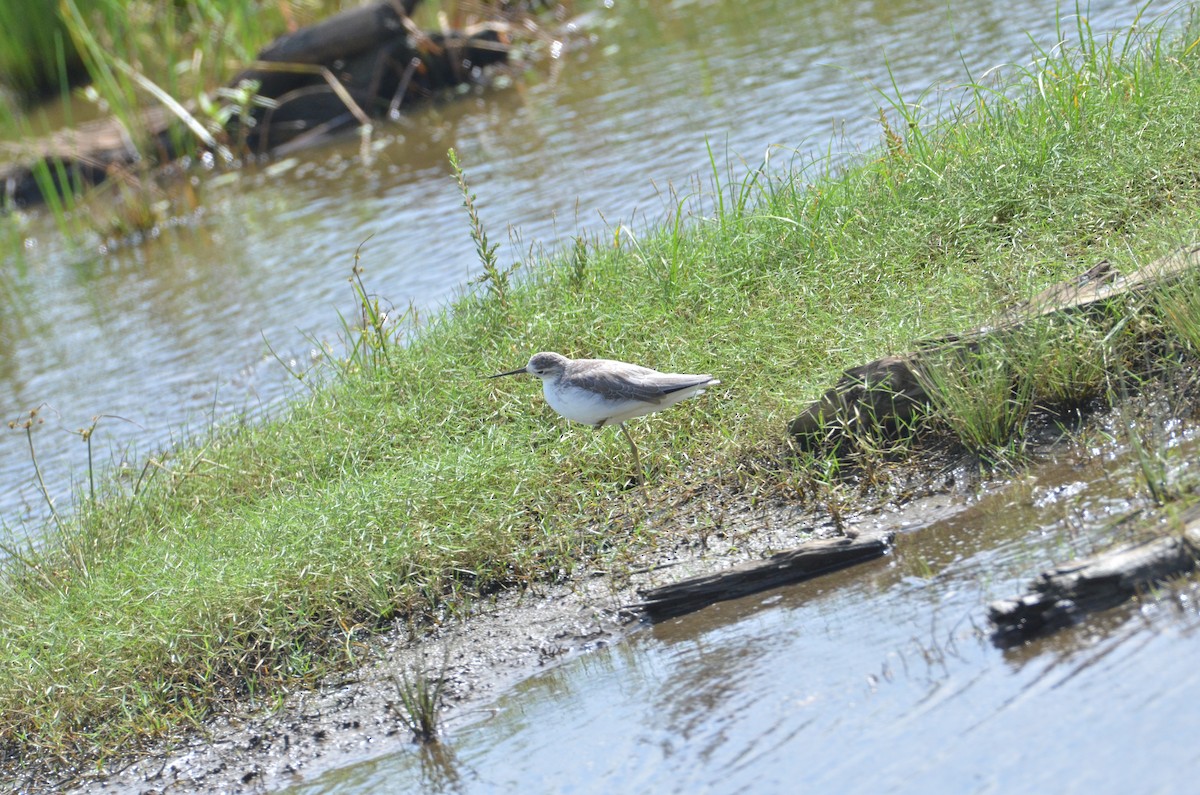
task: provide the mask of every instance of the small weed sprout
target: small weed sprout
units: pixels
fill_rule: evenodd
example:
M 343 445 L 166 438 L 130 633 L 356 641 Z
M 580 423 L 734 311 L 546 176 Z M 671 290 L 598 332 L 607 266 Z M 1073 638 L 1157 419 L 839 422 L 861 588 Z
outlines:
M 448 152 L 448 157 L 470 221 L 470 233 L 484 272 L 473 281 L 485 285 L 489 294 L 501 308 L 507 310 L 511 276 L 520 263 L 515 263 L 504 269 L 499 268 L 496 253 L 500 244 L 490 244 L 483 224 L 476 207 L 476 195 L 470 191 L 466 176 L 455 150 L 451 148 Z
M 93 416 L 91 424 L 86 428 L 81 428 L 75 432 L 87 446 L 88 495 L 90 507 L 94 510 L 96 506 L 96 496 L 94 472 L 94 464 L 92 438 L 102 416 L 102 415 Z
M 350 352 L 350 360 L 355 360 L 371 369 L 389 362 L 388 348 L 391 341 L 386 328 L 389 318 L 388 313 L 382 308 L 379 298 L 368 293 L 363 278 L 364 270 L 360 263 L 362 243 L 354 254 L 354 265 L 350 279 L 360 309 L 360 320 L 359 333 Z
M 14 430 L 22 430 L 25 434 L 32 463 L 40 491 L 50 510 L 52 518 L 59 531 L 63 531 L 63 523 L 56 509 L 54 501 L 50 494 L 42 474 L 38 460 L 32 434 L 34 427 L 44 424 L 44 418 L 38 416 L 44 406 L 40 406 L 29 411 L 26 416 L 19 420 L 9 421 L 8 428 Z
M 1126 429 L 1126 437 L 1152 501 L 1159 507 L 1178 499 L 1180 492 L 1172 486 L 1171 477 L 1169 434 L 1161 417 L 1140 417 L 1127 414 L 1121 423 Z M 1123 405 L 1129 405 L 1127 400 Z
M 252 112 L 255 107 L 274 108 L 278 102 L 260 96 L 261 81 L 242 79 L 236 86 L 218 88 L 214 93 L 215 99 L 207 93 L 201 93 L 198 98 L 199 107 L 207 119 L 207 127 L 213 132 L 219 134 L 229 129 L 231 120 L 237 118 L 237 139 L 234 151 L 245 151 L 248 137 L 256 122 Z
M 399 703 L 392 705 L 392 710 L 400 722 L 412 733 L 413 741 L 425 745 L 438 743 L 439 711 L 446 681 L 445 674 L 449 659 L 448 647 L 444 652 L 439 670 L 434 675 L 425 667 L 407 669 L 400 677 L 392 676 Z

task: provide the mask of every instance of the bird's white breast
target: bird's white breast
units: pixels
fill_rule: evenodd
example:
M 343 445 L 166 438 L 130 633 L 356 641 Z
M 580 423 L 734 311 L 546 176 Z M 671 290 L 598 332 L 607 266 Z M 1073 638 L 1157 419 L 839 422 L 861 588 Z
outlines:
M 631 398 L 607 398 L 590 390 L 573 386 L 564 386 L 561 379 L 544 379 L 543 390 L 546 401 L 560 416 L 572 421 L 589 425 L 614 424 L 663 409 L 704 391 L 707 386 L 718 384 L 716 380 L 667 394 L 659 402 L 647 402 Z
M 556 380 L 548 379 L 543 382 L 543 390 L 546 401 L 559 415 L 574 422 L 595 425 L 610 419 L 618 422 L 617 416 L 641 405 L 635 401 L 606 399 L 592 391 L 576 387 L 563 386 Z M 636 415 L 625 414 L 625 418 Z

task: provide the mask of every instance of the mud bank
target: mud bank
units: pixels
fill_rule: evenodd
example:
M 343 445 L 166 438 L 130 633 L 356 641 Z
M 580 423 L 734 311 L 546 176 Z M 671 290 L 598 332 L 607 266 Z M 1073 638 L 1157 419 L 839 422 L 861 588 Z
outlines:
M 314 777 L 326 771 L 407 748 L 413 740 L 392 706 L 397 700 L 395 679 L 416 667 L 436 671 L 446 658 L 443 729 L 452 742 L 456 726 L 479 715 L 505 689 L 546 668 L 619 640 L 645 626 L 628 608 L 639 601 L 638 590 L 660 586 L 685 577 L 721 571 L 813 538 L 833 538 L 841 532 L 827 514 L 786 503 L 752 509 L 743 497 L 714 492 L 685 506 L 663 506 L 658 520 L 657 547 L 628 570 L 589 571 L 565 583 L 511 593 L 477 604 L 469 617 L 421 632 L 416 639 L 403 627 L 352 644 L 365 664 L 308 692 L 293 692 L 271 705 L 248 705 L 236 714 L 218 717 L 181 747 L 162 747 L 105 768 L 26 785 L 21 791 L 63 790 L 74 793 L 253 793 L 273 791 Z M 875 506 L 849 519 L 842 527 L 852 532 L 911 532 L 969 506 L 968 492 L 959 485 L 970 479 L 967 469 L 941 469 L 935 479 L 924 478 L 907 492 L 924 494 L 901 507 Z M 694 527 L 702 514 L 723 514 L 722 530 L 700 541 Z
M 654 546 L 632 560 L 582 570 L 572 579 L 477 601 L 469 615 L 415 632 L 401 624 L 382 634 L 354 637 L 348 645 L 361 664 L 323 682 L 315 690 L 289 692 L 275 699 L 243 704 L 237 712 L 216 717 L 181 744 L 161 745 L 133 758 L 111 762 L 105 767 L 22 781 L 12 791 L 92 793 L 262 793 L 311 780 L 327 771 L 411 748 L 412 737 L 398 715 L 397 679 L 416 669 L 437 674 L 444 664 L 445 696 L 441 713 L 443 734 L 452 748 L 456 730 L 486 714 L 499 695 L 522 680 L 558 664 L 622 640 L 652 624 L 635 610 L 645 592 L 693 577 L 731 572 L 780 552 L 825 539 L 895 537 L 897 546 L 944 522 L 968 522 L 981 505 L 1011 492 L 1011 499 L 1023 500 L 1025 474 L 1012 472 L 985 480 L 977 461 L 945 448 L 926 452 L 919 471 L 910 463 L 891 473 L 890 491 L 839 519 L 812 503 L 759 500 L 702 485 L 675 504 L 659 503 L 651 520 Z M 1076 471 L 1090 453 L 1065 439 L 1044 442 L 1032 453 L 1035 465 Z M 771 601 L 773 591 L 763 591 L 746 598 Z

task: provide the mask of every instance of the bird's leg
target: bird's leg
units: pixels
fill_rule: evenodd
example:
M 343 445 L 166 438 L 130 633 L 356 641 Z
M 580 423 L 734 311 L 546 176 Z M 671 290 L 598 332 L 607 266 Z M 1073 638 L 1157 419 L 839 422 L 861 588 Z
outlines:
M 623 422 L 618 424 L 622 432 L 625 436 L 630 445 L 634 458 L 636 470 L 637 483 L 644 488 L 645 484 L 643 471 L 641 466 L 639 453 L 635 443 L 625 426 Z

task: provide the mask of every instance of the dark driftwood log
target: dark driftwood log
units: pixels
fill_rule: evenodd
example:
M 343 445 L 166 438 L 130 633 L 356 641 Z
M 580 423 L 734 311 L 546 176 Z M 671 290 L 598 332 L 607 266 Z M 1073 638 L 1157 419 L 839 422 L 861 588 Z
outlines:
M 286 64 L 333 67 L 367 53 L 376 52 L 398 43 L 403 46 L 407 37 L 404 20 L 413 10 L 420 0 L 406 0 L 402 3 L 379 2 L 345 11 L 327 19 L 278 38 L 258 54 L 256 61 L 277 65 L 281 68 L 251 67 L 241 72 L 228 83 L 234 87 L 247 80 L 259 82 L 258 95 L 277 100 L 308 85 L 319 85 L 323 78 L 308 71 L 297 70 L 287 71 Z M 402 67 L 406 58 L 400 57 Z
M 393 2 L 380 2 L 348 10 L 315 24 L 278 38 L 259 53 L 258 60 L 265 61 L 315 64 L 329 62 L 337 58 L 346 58 L 384 43 L 399 34 L 404 28 L 403 18 L 411 15 L 420 0 L 397 0 Z
M 234 87 L 249 79 L 258 83 L 257 95 L 274 101 L 269 108 L 255 107 L 250 110 L 255 123 L 242 131 L 249 148 L 259 151 L 275 151 L 308 143 L 344 128 L 366 123 L 368 118 L 381 118 L 414 100 L 467 81 L 473 68 L 504 61 L 508 54 L 495 30 L 483 29 L 470 36 L 455 31 L 416 35 L 407 17 L 420 0 L 387 0 L 340 13 L 309 27 L 281 37 L 261 52 L 255 62 L 230 82 Z M 237 118 L 230 120 L 230 134 L 238 135 Z
M 963 334 L 952 335 L 920 343 L 916 351 L 882 358 L 846 371 L 834 386 L 791 421 L 789 431 L 799 445 L 809 449 L 840 444 L 847 436 L 866 431 L 892 432 L 908 423 L 931 403 L 927 378 L 922 378 L 922 359 L 935 352 L 951 350 L 976 350 L 984 338 L 1001 338 L 1018 330 L 1033 319 L 1050 315 L 1098 311 L 1109 301 L 1122 296 L 1136 296 L 1200 265 L 1200 246 L 1192 245 L 1154 262 L 1127 277 L 1119 277 L 1109 263 L 1102 262 L 1077 277 L 1055 285 L 998 317 L 994 323 Z
M 1200 515 L 1193 508 L 1187 529 L 1183 533 L 1123 546 L 1057 567 L 1038 576 L 1025 595 L 994 602 L 988 608 L 989 618 L 996 627 L 992 640 L 999 646 L 1010 646 L 1031 637 L 1073 624 L 1090 612 L 1106 609 L 1121 603 L 1155 584 L 1192 571 L 1200 554 Z
M 929 402 L 929 397 L 917 374 L 915 365 L 916 353 L 899 356 L 888 356 L 848 370 L 823 397 L 809 406 L 789 424 L 789 433 L 805 447 L 835 446 L 847 436 L 870 431 L 877 428 L 887 433 L 893 433 L 910 422 Z
M 697 576 L 664 586 L 638 591 L 643 601 L 633 606 L 653 622 L 689 613 L 717 602 L 746 596 L 763 590 L 801 581 L 882 556 L 890 548 L 894 535 L 891 531 L 849 537 L 813 540 L 793 549 L 777 553 L 764 560 L 745 563 L 723 572 Z

